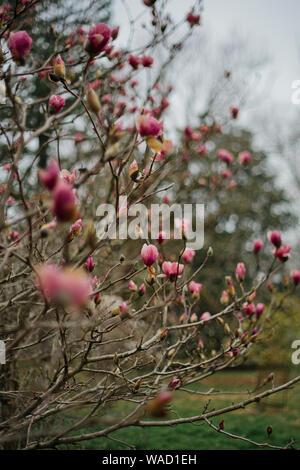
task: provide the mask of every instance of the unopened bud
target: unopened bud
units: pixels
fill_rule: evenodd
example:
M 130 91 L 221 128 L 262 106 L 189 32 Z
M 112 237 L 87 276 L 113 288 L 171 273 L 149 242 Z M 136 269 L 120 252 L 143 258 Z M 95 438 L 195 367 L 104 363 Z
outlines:
M 92 87 L 88 87 L 87 90 L 87 102 L 89 109 L 95 113 L 96 114 L 98 114 L 101 108 L 100 101 L 98 96 Z
M 161 340 L 165 339 L 168 333 L 168 328 L 164 328 L 164 330 L 160 333 L 159 338 Z

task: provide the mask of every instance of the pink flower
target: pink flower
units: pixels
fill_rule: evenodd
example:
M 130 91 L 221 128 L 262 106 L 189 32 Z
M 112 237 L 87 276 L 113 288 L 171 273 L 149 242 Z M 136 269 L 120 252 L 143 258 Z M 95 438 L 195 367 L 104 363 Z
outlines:
M 273 231 L 268 233 L 268 238 L 271 243 L 276 247 L 280 247 L 281 243 L 281 235 L 279 231 L 275 230 Z
M 203 286 L 202 285 L 201 283 L 197 283 L 193 281 L 192 280 L 189 284 L 189 289 L 190 293 L 194 295 L 195 296 L 199 297 L 199 295 Z
M 243 312 L 248 316 L 254 313 L 255 309 L 255 308 L 254 304 L 246 302 L 245 303 L 244 302 L 242 306 L 243 308 Z
M 264 310 L 265 306 L 266 305 L 262 303 L 258 303 L 256 306 L 256 312 L 258 319 L 261 316 Z
M 231 177 L 232 175 L 231 171 L 228 169 L 226 169 L 222 171 L 221 174 L 221 178 L 223 179 L 227 179 Z
M 53 194 L 53 205 L 52 210 L 57 219 L 61 221 L 67 221 L 74 220 L 77 214 L 77 211 L 75 203 L 75 197 L 73 191 L 72 186 L 62 180 L 59 180 L 54 189 Z
M 28 34 L 26 31 L 18 31 L 18 32 L 10 34 L 8 42 L 8 46 L 10 50 L 14 60 L 23 62 L 25 57 L 29 56 L 32 43 L 32 39 Z
M 243 165 L 247 165 L 251 160 L 251 153 L 248 151 L 244 151 L 239 154 L 238 159 L 239 163 Z
M 244 263 L 238 263 L 236 269 L 236 277 L 238 281 L 243 281 L 245 277 L 246 271 L 246 269 Z
M 122 314 L 123 314 L 127 313 L 128 309 L 127 304 L 125 301 L 123 302 L 122 303 L 119 308 L 120 308 L 121 315 Z
M 300 270 L 293 270 L 291 273 L 291 277 L 292 281 L 296 287 L 300 282 Z
M 137 130 L 141 136 L 142 137 L 148 137 L 150 136 L 155 137 L 161 134 L 163 123 L 158 121 L 154 118 L 149 115 L 140 115 L 136 120 L 136 126 Z
M 200 155 L 205 155 L 206 153 L 206 145 L 203 144 L 201 145 L 196 148 L 196 152 Z
M 39 288 L 46 299 L 50 301 L 56 296 L 61 286 L 61 269 L 53 264 L 44 264 L 37 268 L 37 273 L 36 284 Z
M 129 290 L 132 291 L 136 292 L 137 290 L 137 286 L 131 279 L 129 282 Z
M 151 245 L 144 244 L 141 251 L 141 256 L 144 264 L 149 267 L 150 266 L 151 266 L 154 264 L 158 257 L 158 251 L 155 245 Z
M 139 66 L 141 62 L 140 61 L 139 57 L 133 55 L 129 55 L 128 61 L 132 68 L 136 70 Z
M 197 322 L 198 318 L 196 313 L 193 313 L 190 318 L 190 322 L 192 323 Z
M 83 220 L 79 219 L 71 226 L 70 234 L 74 236 L 78 236 L 80 233 L 82 229 L 82 221 Z
M 36 284 L 48 302 L 52 301 L 62 302 L 66 304 L 77 306 L 82 306 L 87 302 L 92 290 L 90 279 L 84 271 L 80 269 L 64 269 L 52 264 L 43 264 L 36 269 L 37 275 L 36 280 Z
M 177 386 L 178 384 L 179 386 L 180 380 L 178 379 L 174 379 L 168 384 L 168 388 L 171 390 L 174 390 Z
M 113 40 L 117 38 L 118 36 L 120 27 L 119 26 L 115 27 L 115 28 L 111 30 L 111 36 Z
M 88 257 L 85 263 L 85 265 L 86 269 L 90 272 L 92 272 L 95 266 L 93 260 L 92 256 Z
M 229 295 L 224 289 L 221 295 L 220 300 L 220 301 L 222 305 L 228 305 L 229 301 Z
M 217 152 L 217 156 L 223 161 L 228 164 L 232 164 L 234 160 L 234 158 L 232 154 L 228 151 L 225 149 L 219 149 Z
M 275 248 L 273 253 L 280 261 L 284 262 L 289 258 L 290 254 L 291 247 L 286 245 L 281 245 L 278 249 Z
M 145 54 L 141 59 L 141 64 L 145 67 L 150 68 L 153 63 L 153 58 L 149 56 L 145 56 Z
M 68 170 L 64 169 L 62 171 L 61 169 L 61 174 L 64 180 L 68 183 L 72 185 L 75 182 L 77 173 L 76 172 L 76 168 L 71 174 Z
M 45 185 L 48 190 L 53 190 L 58 180 L 59 176 L 59 167 L 56 161 L 57 160 L 52 159 L 51 160 L 48 166 L 45 170 L 41 169 L 38 174 L 39 176 L 40 181 Z
M 8 234 L 8 238 L 11 242 L 12 241 L 16 240 L 19 236 L 19 232 L 17 231 L 13 231 L 15 230 L 11 231 Z
M 191 11 L 187 16 L 186 18 L 191 27 L 191 28 L 196 25 L 199 25 L 200 23 L 200 15 L 194 15 Z
M 145 294 L 146 288 L 145 284 L 143 283 L 142 283 L 139 288 L 139 291 L 138 292 L 140 296 L 143 296 Z
M 189 248 L 186 248 L 183 253 L 182 256 L 182 260 L 186 263 L 191 263 L 195 255 L 195 251 Z
M 239 108 L 237 107 L 232 107 L 231 110 L 231 114 L 234 119 L 236 119 L 238 115 L 239 111 Z
M 62 292 L 63 297 L 67 293 L 67 302 L 73 305 L 77 306 L 81 306 L 86 304 L 92 292 L 92 287 L 91 282 L 87 274 L 81 269 L 72 270 L 70 269 L 65 269 L 63 272 L 63 276 L 61 284 Z
M 165 277 L 167 277 L 172 281 L 176 280 L 177 278 L 178 275 L 179 277 L 182 273 L 184 268 L 184 265 L 177 262 L 164 262 L 162 265 L 162 269 L 165 274 Z
M 65 104 L 65 98 L 64 98 L 59 95 L 52 95 L 49 100 L 49 107 L 50 113 L 55 114 L 59 113 L 63 108 Z
M 257 240 L 254 240 L 253 245 L 253 251 L 256 255 L 259 251 L 260 252 L 264 245 L 263 241 L 259 239 L 255 239 Z
M 206 312 L 202 314 L 200 318 L 200 320 L 204 322 L 204 324 L 208 324 L 210 323 L 211 315 L 209 312 Z
M 85 45 L 86 50 L 93 55 L 97 55 L 105 49 L 109 42 L 111 37 L 111 31 L 109 27 L 104 23 L 99 23 L 91 28 L 88 35 L 88 39 Z

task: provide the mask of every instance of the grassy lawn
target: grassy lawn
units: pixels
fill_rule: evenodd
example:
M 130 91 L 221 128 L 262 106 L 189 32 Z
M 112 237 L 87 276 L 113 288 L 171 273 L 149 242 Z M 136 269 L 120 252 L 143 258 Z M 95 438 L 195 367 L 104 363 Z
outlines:
M 225 421 L 225 431 L 247 437 L 257 442 L 268 442 L 274 445 L 284 446 L 292 437 L 297 441 L 296 448 L 300 448 L 300 409 L 299 390 L 297 386 L 291 391 L 285 391 L 278 395 L 269 397 L 261 403 L 253 404 L 244 409 L 222 416 L 213 419 L 212 422 L 217 426 L 223 417 Z M 160 427 L 144 428 L 130 427 L 115 432 L 111 436 L 120 440 L 125 441 L 139 449 L 147 450 L 212 449 L 252 449 L 257 447 L 240 440 L 234 440 L 213 430 L 205 423 L 179 425 L 172 427 Z M 221 391 L 228 391 L 235 390 L 246 391 L 254 387 L 267 375 L 263 372 L 245 371 L 225 371 L 207 379 L 199 385 L 194 386 L 195 390 L 206 391 L 212 388 Z M 176 391 L 169 416 L 170 418 L 192 416 L 200 413 L 207 402 L 207 396 L 192 395 L 181 391 Z M 75 448 L 86 449 L 127 449 L 123 444 L 104 438 L 79 443 Z M 208 406 L 208 410 L 215 409 L 241 401 L 247 397 L 243 395 L 230 395 L 225 396 L 213 395 Z M 130 406 L 124 403 L 116 407 L 112 407 L 104 419 L 109 419 L 110 425 L 116 417 L 125 416 Z M 279 385 L 290 378 L 296 376 L 298 371 L 294 370 L 289 377 L 279 372 L 275 373 L 275 385 Z M 92 425 L 85 431 L 92 432 L 99 430 L 104 425 L 103 417 L 99 417 L 98 424 Z M 267 438 L 266 428 L 272 424 L 273 432 L 269 440 Z

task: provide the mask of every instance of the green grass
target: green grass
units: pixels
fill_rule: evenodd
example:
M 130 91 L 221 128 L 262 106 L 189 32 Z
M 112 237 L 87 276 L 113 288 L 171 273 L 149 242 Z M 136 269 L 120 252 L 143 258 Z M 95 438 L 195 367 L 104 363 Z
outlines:
M 212 422 L 216 425 L 223 419 L 225 420 L 225 431 L 247 437 L 257 442 L 268 442 L 274 445 L 283 446 L 292 438 L 298 441 L 295 447 L 300 449 L 300 414 L 299 387 L 296 386 L 293 390 L 269 397 L 260 403 L 250 405 L 245 409 L 214 418 Z M 122 429 L 110 435 L 114 438 L 125 441 L 139 449 L 147 450 L 222 449 L 252 449 L 257 448 L 246 442 L 232 439 L 213 430 L 207 424 L 196 423 L 194 424 L 185 424 L 172 427 L 159 427 L 145 428 L 131 427 Z M 245 391 L 254 387 L 267 374 L 250 371 L 226 371 L 208 379 L 193 388 L 198 390 L 207 391 L 212 387 L 216 390 L 241 390 Z M 192 416 L 200 413 L 207 402 L 207 397 L 192 395 L 176 390 L 169 418 Z M 79 443 L 75 448 L 88 449 L 127 449 L 123 444 L 104 438 Z M 228 395 L 222 398 L 215 394 L 211 399 L 208 409 L 216 409 L 245 399 L 244 395 Z M 111 423 L 121 416 L 125 416 L 129 409 L 129 405 L 124 403 L 111 408 L 105 418 Z M 275 374 L 275 385 L 280 384 L 297 374 L 295 370 L 291 377 L 285 376 L 279 373 Z M 99 424 L 91 426 L 84 431 L 94 432 L 102 428 L 104 417 L 99 417 Z M 268 441 L 266 430 L 269 425 L 272 425 L 273 431 Z

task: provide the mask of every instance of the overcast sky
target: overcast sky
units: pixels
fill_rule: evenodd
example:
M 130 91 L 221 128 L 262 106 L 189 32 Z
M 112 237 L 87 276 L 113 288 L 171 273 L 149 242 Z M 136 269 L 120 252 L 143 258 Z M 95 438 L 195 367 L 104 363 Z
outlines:
M 286 105 L 290 105 L 291 89 L 292 80 L 300 79 L 300 35 L 299 31 L 300 7 L 300 0 L 203 0 L 202 31 L 208 34 L 211 41 L 216 47 L 233 34 L 236 33 L 246 38 L 250 45 L 258 48 L 263 47 L 269 54 L 272 61 L 265 71 L 268 75 L 272 70 L 270 88 L 270 99 L 275 102 L 279 102 Z M 169 0 L 169 11 L 175 19 L 179 19 L 188 11 L 192 1 L 188 0 Z M 128 24 L 123 0 L 115 0 L 114 5 L 115 18 L 122 26 L 124 37 L 128 32 Z M 142 19 L 147 20 L 147 9 L 143 5 L 142 0 L 127 0 L 127 10 L 134 17 L 144 12 Z

